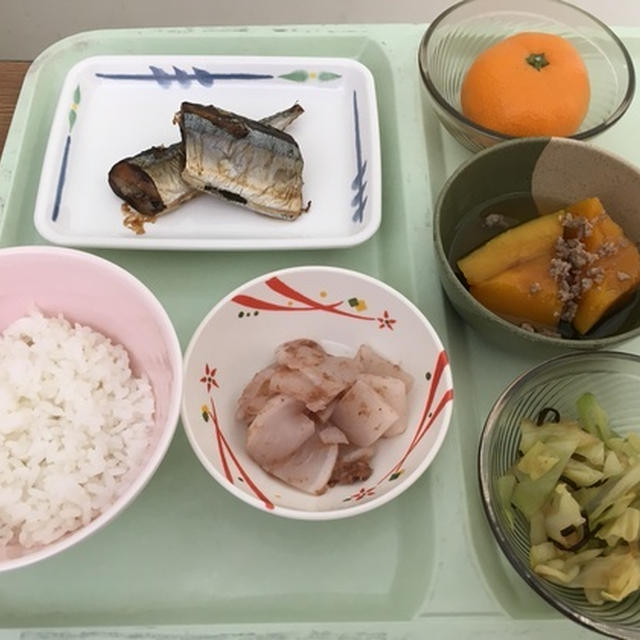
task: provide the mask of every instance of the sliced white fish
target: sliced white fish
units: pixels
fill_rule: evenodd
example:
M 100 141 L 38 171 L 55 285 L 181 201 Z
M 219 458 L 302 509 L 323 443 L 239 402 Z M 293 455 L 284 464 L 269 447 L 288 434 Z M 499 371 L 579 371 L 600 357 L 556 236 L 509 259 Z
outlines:
M 360 447 L 349 445 L 339 445 L 338 458 L 334 467 L 330 481 L 330 485 L 341 484 L 341 485 L 352 484 L 365 481 L 370 477 L 373 471 L 370 462 L 375 452 L 375 445 L 367 447 Z
M 370 385 L 359 379 L 351 387 L 340 400 L 332 414 L 331 419 L 334 424 L 343 431 L 351 443 L 365 447 L 373 443 L 395 423 L 399 417 L 398 413 Z
M 307 440 L 315 433 L 315 423 L 304 414 L 304 404 L 290 397 L 279 395 L 270 399 L 256 416 L 248 428 L 246 444 L 249 455 L 261 466 L 267 469 L 286 460 Z
M 384 358 L 377 353 L 368 345 L 361 345 L 356 355 L 356 359 L 361 365 L 364 372 L 377 375 L 394 377 L 402 380 L 405 384 L 408 393 L 413 384 L 413 377 L 405 371 L 397 364 L 395 364 Z
M 407 395 L 405 383 L 401 379 L 389 376 L 380 376 L 372 374 L 361 374 L 358 379 L 362 380 L 374 389 L 398 414 L 398 420 L 393 424 L 384 432 L 383 437 L 392 437 L 401 434 L 406 430 L 407 422 Z
M 342 391 L 354 383 L 358 375 L 362 370 L 361 364 L 352 358 L 327 355 L 324 360 L 314 366 L 301 367 L 300 370 L 303 373 L 317 384 L 327 384 L 339 388 L 338 393 Z
M 292 369 L 299 369 L 320 364 L 328 355 L 319 343 L 309 339 L 298 339 L 281 344 L 276 350 L 276 358 L 278 363 Z
M 263 408 L 272 394 L 269 383 L 271 377 L 276 370 L 275 366 L 268 366 L 254 375 L 252 379 L 245 387 L 237 404 L 236 419 L 247 422 L 251 421 Z
M 322 361 L 313 366 L 305 366 L 295 369 L 289 367 L 281 366 L 273 373 L 270 383 L 271 392 L 289 395 L 305 403 L 309 410 L 315 412 L 323 411 L 337 396 L 351 386 L 360 372 L 360 366 L 352 359 L 326 355 Z
M 345 434 L 339 428 L 331 424 L 329 424 L 317 431 L 319 437 L 323 444 L 350 444 Z
M 376 445 L 374 444 L 366 447 L 362 447 L 355 445 L 349 444 L 347 445 L 341 445 L 339 451 L 339 460 L 348 463 L 360 460 L 364 460 L 368 461 L 372 459 L 376 451 Z
M 323 444 L 319 437 L 314 434 L 288 459 L 284 463 L 271 467 L 270 472 L 286 483 L 308 493 L 318 495 L 325 491 L 335 465 L 338 453 L 338 444 Z
M 337 403 L 337 399 L 334 399 L 323 409 L 315 413 L 315 416 L 319 422 L 323 424 L 327 423 L 330 419 L 332 413 Z
M 270 381 L 270 388 L 271 392 L 281 394 L 292 397 L 306 405 L 312 411 L 318 411 L 325 408 L 334 396 L 325 388 L 321 386 L 319 387 L 305 375 L 300 372 L 281 366 L 276 369 L 272 375 Z

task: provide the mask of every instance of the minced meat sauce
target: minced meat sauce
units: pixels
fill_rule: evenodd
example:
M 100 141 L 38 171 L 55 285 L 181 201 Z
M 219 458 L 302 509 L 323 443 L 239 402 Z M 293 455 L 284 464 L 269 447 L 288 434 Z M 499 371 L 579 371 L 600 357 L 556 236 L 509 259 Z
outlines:
M 602 282 L 604 277 L 603 271 L 600 267 L 594 266 L 589 267 L 601 257 L 607 255 L 611 255 L 618 250 L 614 242 L 605 242 L 596 253 L 588 251 L 583 239 L 591 235 L 593 227 L 592 223 L 582 216 L 575 216 L 570 213 L 565 213 L 562 223 L 564 229 L 570 230 L 571 237 L 567 238 L 563 237 L 558 238 L 555 248 L 555 257 L 551 260 L 550 273 L 558 285 L 558 296 L 563 305 L 559 320 L 568 322 L 572 321 L 576 313 L 579 300 L 585 291 Z

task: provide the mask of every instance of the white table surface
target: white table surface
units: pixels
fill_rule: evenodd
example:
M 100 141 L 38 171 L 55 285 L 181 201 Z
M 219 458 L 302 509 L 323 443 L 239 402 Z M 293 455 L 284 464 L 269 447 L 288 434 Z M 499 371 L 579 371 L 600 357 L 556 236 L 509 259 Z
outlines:
M 317 23 L 384 23 L 388 22 L 415 23 L 429 22 L 444 9 L 452 4 L 452 0 L 115 0 L 0 0 L 0 59 L 32 59 L 47 46 L 66 36 L 80 31 L 103 28 L 170 26 L 302 24 Z M 589 11 L 610 25 L 640 26 L 640 0 L 573 0 L 573 3 Z

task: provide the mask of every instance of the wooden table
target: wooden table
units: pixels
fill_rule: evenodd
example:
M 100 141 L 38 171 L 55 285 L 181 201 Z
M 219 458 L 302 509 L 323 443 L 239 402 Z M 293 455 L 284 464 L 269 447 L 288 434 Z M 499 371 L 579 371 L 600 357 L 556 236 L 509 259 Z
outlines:
M 0 155 L 3 148 L 20 89 L 26 72 L 31 62 L 21 61 L 0 61 Z

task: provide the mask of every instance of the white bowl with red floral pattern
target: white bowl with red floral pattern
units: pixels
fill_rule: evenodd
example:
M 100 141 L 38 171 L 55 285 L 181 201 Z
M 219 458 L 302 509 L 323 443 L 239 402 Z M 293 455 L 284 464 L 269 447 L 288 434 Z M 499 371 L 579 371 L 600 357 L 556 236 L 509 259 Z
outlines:
M 451 418 L 453 394 L 452 379 L 447 355 L 435 330 L 416 306 L 401 294 L 379 280 L 354 271 L 325 266 L 305 266 L 276 271 L 251 280 L 226 296 L 209 312 L 195 332 L 185 354 L 182 420 L 189 441 L 201 463 L 222 487 L 251 506 L 279 516 L 309 520 L 326 520 L 352 516 L 383 505 L 410 487 L 433 461 L 444 440 Z M 331 355 L 354 356 L 360 345 L 367 344 L 383 357 L 398 364 L 415 379 L 408 396 L 408 425 L 404 433 L 391 438 L 381 438 L 371 465 L 374 471 L 365 482 L 330 487 L 321 495 L 312 495 L 287 485 L 262 469 L 246 452 L 246 426 L 236 419 L 236 403 L 246 385 L 258 371 L 274 361 L 276 346 L 299 338 L 306 338 L 319 342 Z

